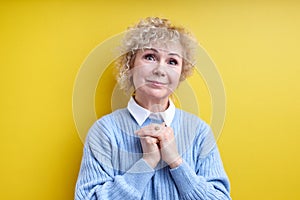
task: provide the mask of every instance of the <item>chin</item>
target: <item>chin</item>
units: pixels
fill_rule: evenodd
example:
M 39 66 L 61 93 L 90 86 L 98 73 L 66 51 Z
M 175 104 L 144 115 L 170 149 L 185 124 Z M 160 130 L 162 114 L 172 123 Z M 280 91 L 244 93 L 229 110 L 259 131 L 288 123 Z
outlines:
M 157 88 L 147 87 L 143 87 L 139 89 L 139 93 L 145 98 L 149 98 L 159 100 L 167 98 L 169 98 L 169 97 L 172 93 L 172 91 L 170 89 L 166 88 Z
M 155 99 L 159 100 L 167 98 L 172 94 L 170 92 L 156 91 L 150 91 L 146 93 L 145 96 L 149 96 L 147 97 Z

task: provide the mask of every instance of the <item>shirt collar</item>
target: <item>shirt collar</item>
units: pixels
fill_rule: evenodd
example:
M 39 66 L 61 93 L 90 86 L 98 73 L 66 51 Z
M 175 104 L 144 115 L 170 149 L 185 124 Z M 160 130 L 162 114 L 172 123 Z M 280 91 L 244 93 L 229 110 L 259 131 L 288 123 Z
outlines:
M 149 116 L 155 117 L 160 116 L 166 124 L 168 126 L 170 126 L 175 114 L 175 106 L 171 99 L 169 99 L 169 107 L 163 112 L 153 113 L 137 104 L 133 97 L 131 97 L 128 103 L 127 108 L 131 114 L 140 126 L 144 123 Z

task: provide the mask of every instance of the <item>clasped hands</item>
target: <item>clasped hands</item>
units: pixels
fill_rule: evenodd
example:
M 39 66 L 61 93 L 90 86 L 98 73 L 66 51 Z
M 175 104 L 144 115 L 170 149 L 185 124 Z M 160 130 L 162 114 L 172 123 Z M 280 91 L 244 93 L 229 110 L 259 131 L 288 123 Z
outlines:
M 182 159 L 178 152 L 176 143 L 173 130 L 171 127 L 166 127 L 165 122 L 161 124 L 151 124 L 142 128 L 135 132 L 140 138 L 141 143 L 143 152 L 143 159 L 153 168 L 155 168 L 161 159 L 165 161 L 169 166 L 170 168 L 174 168 L 178 166 L 182 163 Z

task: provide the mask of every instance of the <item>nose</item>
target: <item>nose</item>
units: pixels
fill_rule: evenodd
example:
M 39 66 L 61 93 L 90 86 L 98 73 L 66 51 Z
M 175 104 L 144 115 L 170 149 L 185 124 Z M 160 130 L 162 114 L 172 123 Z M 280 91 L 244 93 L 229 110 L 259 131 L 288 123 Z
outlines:
M 153 74 L 159 76 L 165 77 L 166 75 L 166 73 L 163 66 L 160 64 L 158 64 L 153 70 Z

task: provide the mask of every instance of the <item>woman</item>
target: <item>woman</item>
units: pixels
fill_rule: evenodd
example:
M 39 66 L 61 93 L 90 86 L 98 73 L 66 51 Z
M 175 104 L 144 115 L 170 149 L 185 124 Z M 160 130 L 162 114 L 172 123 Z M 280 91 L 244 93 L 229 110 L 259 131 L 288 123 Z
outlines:
M 173 26 L 168 20 L 157 18 L 146 18 L 130 29 L 125 36 L 122 46 L 123 55 L 116 64 L 119 71 L 118 81 L 122 89 L 133 94 L 126 108 L 117 110 L 101 118 L 93 125 L 89 131 L 84 148 L 84 153 L 80 171 L 76 186 L 75 199 L 79 200 L 102 199 L 168 199 L 172 200 L 179 199 L 230 199 L 229 190 L 229 182 L 221 161 L 210 127 L 198 117 L 178 109 L 174 105 L 170 97 L 181 81 L 191 74 L 193 67 L 193 50 L 196 44 L 191 35 L 182 28 Z

